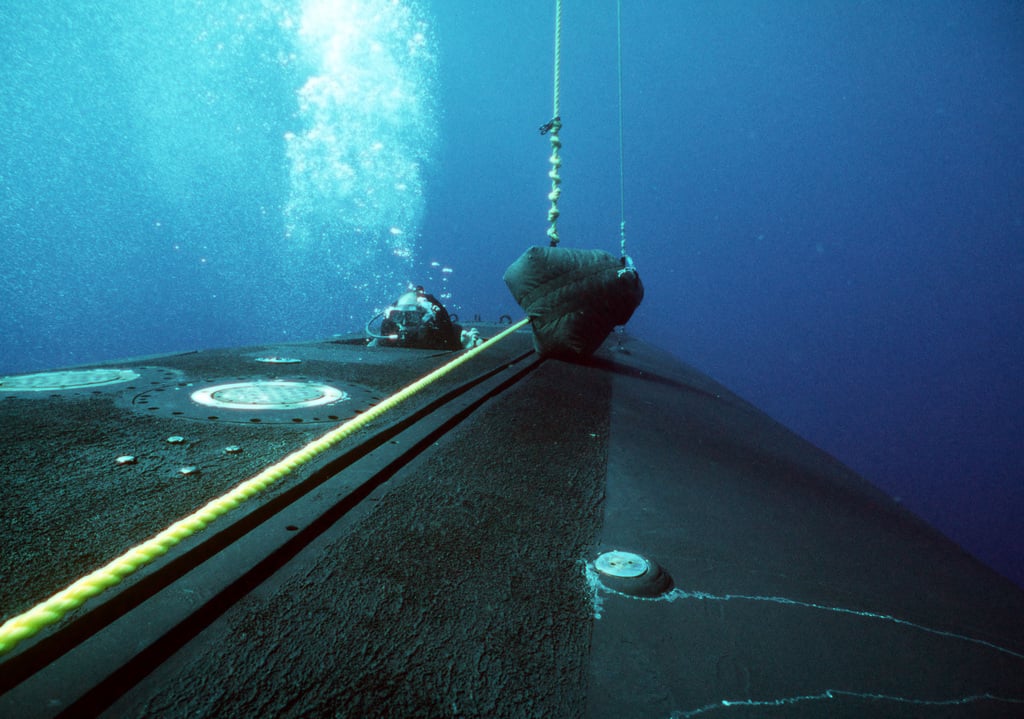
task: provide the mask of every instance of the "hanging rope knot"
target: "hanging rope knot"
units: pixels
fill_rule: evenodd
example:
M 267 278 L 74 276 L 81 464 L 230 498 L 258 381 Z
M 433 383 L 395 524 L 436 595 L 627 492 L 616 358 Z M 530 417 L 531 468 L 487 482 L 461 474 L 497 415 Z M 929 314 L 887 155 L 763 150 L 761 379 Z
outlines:
M 552 150 L 549 160 L 551 167 L 547 175 L 551 181 L 551 190 L 547 197 L 551 204 L 548 215 L 549 228 L 547 232 L 551 246 L 557 246 L 559 239 L 556 222 L 560 214 L 557 204 L 561 194 L 560 185 L 561 181 L 560 170 L 562 163 L 559 153 L 562 145 L 558 134 L 562 126 L 560 118 L 557 113 L 553 119 L 540 128 L 541 135 L 550 134 L 549 138 Z
M 557 134 L 562 126 L 560 117 L 556 116 L 539 128 L 539 132 L 542 136 L 552 132 L 557 136 Z
M 552 118 L 538 129 L 542 136 L 550 134 L 551 152 L 549 159 L 551 167 L 548 174 L 551 181 L 551 190 L 548 196 L 551 205 L 548 214 L 549 226 L 547 232 L 552 247 L 556 247 L 559 242 L 557 219 L 560 214 L 557 205 L 560 194 L 561 177 L 559 173 L 561 162 L 559 151 L 562 146 L 559 135 L 562 125 L 560 114 L 560 68 L 561 46 L 561 0 L 555 0 L 555 34 L 554 57 L 553 105 Z

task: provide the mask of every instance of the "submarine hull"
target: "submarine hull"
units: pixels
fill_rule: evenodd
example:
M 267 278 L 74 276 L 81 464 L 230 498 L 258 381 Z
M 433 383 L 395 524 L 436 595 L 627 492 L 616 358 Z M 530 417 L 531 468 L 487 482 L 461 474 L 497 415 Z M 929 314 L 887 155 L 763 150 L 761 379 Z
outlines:
M 1024 710 L 1024 593 L 857 475 L 700 372 L 629 335 L 613 335 L 589 362 L 573 363 L 537 357 L 528 331 L 511 335 L 318 456 L 0 657 L 0 713 L 9 716 L 408 716 L 697 717 L 1019 716 Z M 4 377 L 0 384 L 4 500 L 1 607 L 6 619 L 23 612 L 279 460 L 451 359 L 452 353 L 370 347 L 355 339 L 195 352 L 96 365 L 37 380 Z

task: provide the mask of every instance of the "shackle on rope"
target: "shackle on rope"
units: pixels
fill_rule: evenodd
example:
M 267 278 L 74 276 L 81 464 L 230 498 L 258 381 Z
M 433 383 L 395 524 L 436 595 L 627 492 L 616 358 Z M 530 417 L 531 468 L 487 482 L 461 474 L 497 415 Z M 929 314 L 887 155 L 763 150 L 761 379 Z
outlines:
M 561 118 L 557 116 L 540 126 L 539 131 L 540 135 L 545 135 L 553 131 L 556 135 L 561 127 Z

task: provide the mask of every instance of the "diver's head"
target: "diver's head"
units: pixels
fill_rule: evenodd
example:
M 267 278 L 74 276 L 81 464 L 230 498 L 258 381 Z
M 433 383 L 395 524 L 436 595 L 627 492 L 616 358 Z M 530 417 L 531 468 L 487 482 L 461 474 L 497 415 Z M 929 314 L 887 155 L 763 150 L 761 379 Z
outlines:
M 415 290 L 409 290 L 400 296 L 394 303 L 391 309 L 406 312 L 416 311 L 418 307 L 420 294 Z

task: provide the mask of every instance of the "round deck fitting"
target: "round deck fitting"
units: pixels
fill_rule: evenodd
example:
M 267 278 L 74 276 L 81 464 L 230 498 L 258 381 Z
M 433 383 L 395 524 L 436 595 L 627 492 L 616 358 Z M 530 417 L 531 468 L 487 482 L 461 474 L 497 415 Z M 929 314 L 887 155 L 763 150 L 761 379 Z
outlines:
M 129 369 L 99 369 L 72 370 L 9 376 L 0 378 L 0 391 L 11 392 L 50 392 L 66 390 L 89 389 L 96 387 L 127 382 L 140 377 L 138 373 Z
M 250 377 L 228 377 L 191 383 L 181 383 L 173 387 L 157 387 L 130 398 L 133 411 L 155 416 L 218 422 L 256 424 L 278 424 L 333 423 L 347 420 L 370 407 L 382 398 L 377 391 L 358 385 L 329 383 L 295 376 L 285 379 L 257 379 Z
M 595 568 L 603 575 L 621 578 L 634 578 L 642 575 L 650 570 L 650 562 L 639 555 L 627 552 L 617 551 L 602 553 L 595 561 Z
M 608 589 L 625 595 L 650 598 L 660 596 L 672 588 L 673 584 L 671 577 L 656 562 L 635 553 L 614 550 L 600 554 L 594 561 L 593 566 L 601 583 Z
M 348 395 L 343 391 L 325 384 L 275 380 L 273 381 L 241 382 L 214 386 L 192 392 L 191 399 L 200 405 L 238 410 L 281 410 L 320 406 L 348 400 Z
M 262 356 L 254 358 L 256 362 L 271 364 L 292 364 L 301 363 L 302 359 L 277 356 Z
M 123 368 L 92 368 L 0 377 L 0 399 L 43 399 L 51 397 L 71 398 L 120 393 L 146 387 L 164 386 L 180 381 L 182 377 L 181 371 L 160 367 L 137 367 L 133 369 Z

